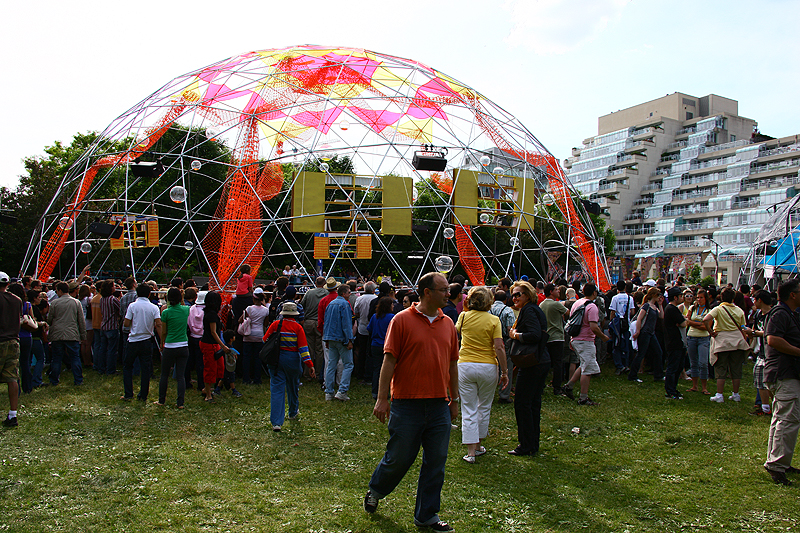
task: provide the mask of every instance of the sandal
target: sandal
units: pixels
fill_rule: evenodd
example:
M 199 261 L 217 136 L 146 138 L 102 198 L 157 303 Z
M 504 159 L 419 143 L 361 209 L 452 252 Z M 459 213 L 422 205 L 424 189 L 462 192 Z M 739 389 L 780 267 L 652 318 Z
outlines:
M 687 391 L 685 392 L 698 392 L 698 389 L 693 387 L 685 390 Z
M 476 460 L 474 456 L 465 455 L 462 459 L 467 462 L 471 464 L 474 464 Z
M 204 401 L 207 402 L 215 402 L 215 400 L 212 396 L 211 398 L 205 398 Z
M 480 456 L 487 453 L 487 450 L 482 445 L 475 450 L 475 457 Z
M 710 393 L 708 390 L 704 390 L 701 392 L 705 395 L 711 395 L 711 391 Z

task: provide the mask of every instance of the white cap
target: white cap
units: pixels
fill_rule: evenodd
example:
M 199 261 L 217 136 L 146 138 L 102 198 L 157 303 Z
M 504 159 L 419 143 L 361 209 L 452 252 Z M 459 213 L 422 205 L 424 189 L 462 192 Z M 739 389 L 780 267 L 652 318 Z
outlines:
M 656 282 L 654 280 L 650 279 L 649 279 L 643 284 L 651 287 L 655 287 L 656 286 Z
M 4 272 L 0 271 L 0 283 L 9 283 L 10 281 L 10 277 Z

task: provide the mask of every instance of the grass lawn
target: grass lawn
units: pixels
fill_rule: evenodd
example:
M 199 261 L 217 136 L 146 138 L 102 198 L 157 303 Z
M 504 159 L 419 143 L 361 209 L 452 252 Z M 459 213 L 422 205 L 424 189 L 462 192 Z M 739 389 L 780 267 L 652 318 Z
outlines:
M 375 532 L 416 531 L 412 521 L 418 464 L 371 517 L 363 511 L 362 502 L 370 475 L 384 452 L 388 430 L 371 415 L 373 403 L 368 387 L 355 384 L 348 403 L 326 402 L 317 385 L 309 383 L 301 387 L 301 416 L 277 434 L 270 429 L 268 385 L 240 387 L 245 396 L 239 400 L 227 394 L 214 404 L 203 403 L 196 391 L 188 390 L 185 411 L 175 409 L 176 382 L 171 381 L 166 407 L 156 407 L 157 381 L 151 383 L 150 402 L 121 403 L 121 377 L 101 378 L 89 370 L 84 387 L 74 388 L 67 372 L 59 386 L 40 389 L 20 400 L 19 428 L 1 431 L 0 501 L 4 502 L 1 531 L 230 531 Z M 769 420 L 748 415 L 755 396 L 746 368 L 741 403 L 715 404 L 699 393 L 686 393 L 683 401 L 665 400 L 662 383 L 629 384 L 606 364 L 602 376 L 592 381 L 591 395 L 601 405 L 594 407 L 579 406 L 546 390 L 542 414 L 542 445 L 539 457 L 511 457 L 505 452 L 517 445 L 513 405 L 494 404 L 486 454 L 471 466 L 460 459 L 466 453 L 458 430 L 452 431 L 441 516 L 460 532 L 600 531 L 800 531 L 800 476 L 791 487 L 775 486 L 763 468 Z M 5 387 L 1 387 L 0 406 L 7 408 Z

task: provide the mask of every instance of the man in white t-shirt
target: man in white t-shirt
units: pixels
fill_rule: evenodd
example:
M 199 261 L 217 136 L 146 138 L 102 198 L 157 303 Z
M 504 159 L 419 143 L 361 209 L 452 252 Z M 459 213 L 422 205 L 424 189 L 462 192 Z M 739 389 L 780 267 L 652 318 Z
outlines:
M 133 387 L 132 383 L 133 367 L 135 360 L 139 358 L 141 370 L 140 392 L 137 397 L 140 401 L 146 401 L 149 393 L 149 386 L 152 369 L 152 361 L 153 339 L 156 328 L 160 331 L 161 326 L 160 309 L 149 300 L 151 288 L 146 282 L 136 288 L 137 299 L 128 306 L 124 321 L 124 327 L 130 328 L 128 339 L 128 345 L 123 365 L 123 377 L 124 395 L 120 398 L 125 401 L 133 400 Z
M 378 297 L 374 294 L 377 285 L 371 281 L 364 284 L 364 294 L 357 297 L 353 306 L 354 312 L 354 316 L 358 325 L 357 329 L 356 344 L 358 355 L 356 362 L 355 376 L 363 376 L 364 380 L 371 381 L 373 378 L 372 366 L 370 359 L 370 348 L 371 340 L 367 328 L 370 318 L 369 314 L 370 302 Z
M 631 294 L 633 290 L 633 283 L 620 280 L 617 284 L 618 293 L 612 298 L 609 309 L 611 324 L 609 329 L 614 340 L 612 357 L 616 368 L 615 374 L 619 375 L 629 370 L 629 355 L 631 351 L 629 324 L 635 310 L 635 305 Z

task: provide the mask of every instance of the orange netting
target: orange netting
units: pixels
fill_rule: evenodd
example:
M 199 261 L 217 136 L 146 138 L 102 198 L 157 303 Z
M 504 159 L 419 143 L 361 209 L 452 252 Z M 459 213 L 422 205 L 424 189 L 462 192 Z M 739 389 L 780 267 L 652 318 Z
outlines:
M 455 232 L 456 247 L 459 253 L 461 263 L 473 286 L 480 286 L 484 285 L 485 271 L 482 260 L 472 240 L 471 226 L 456 225 Z
M 145 132 L 144 139 L 130 150 L 122 154 L 104 157 L 95 162 L 84 174 L 82 181 L 73 201 L 67 205 L 67 210 L 48 241 L 38 261 L 37 272 L 38 279 L 47 280 L 51 275 L 59 259 L 69 235 L 71 229 L 84 202 L 85 197 L 89 190 L 97 173 L 100 169 L 129 163 L 140 157 L 159 140 L 183 111 L 189 102 L 198 98 L 195 94 L 187 91 L 182 96 L 178 104 L 173 106 L 161 120 Z
M 444 176 L 440 173 L 436 172 L 431 174 L 431 180 L 439 189 L 448 194 L 452 194 L 453 185 L 453 181 L 451 177 Z
M 251 275 L 255 277 L 262 261 L 264 253 L 261 241 L 261 202 L 274 198 L 281 190 L 283 183 L 283 175 L 280 165 L 276 163 L 267 163 L 259 175 L 257 158 L 259 149 L 258 120 L 251 118 L 234 152 L 234 159 L 215 216 L 216 221 L 210 225 L 202 244 L 211 269 L 219 283 L 211 275 L 210 289 L 224 288 L 227 292 L 235 289 L 236 280 L 233 275 L 241 264 L 251 265 Z

